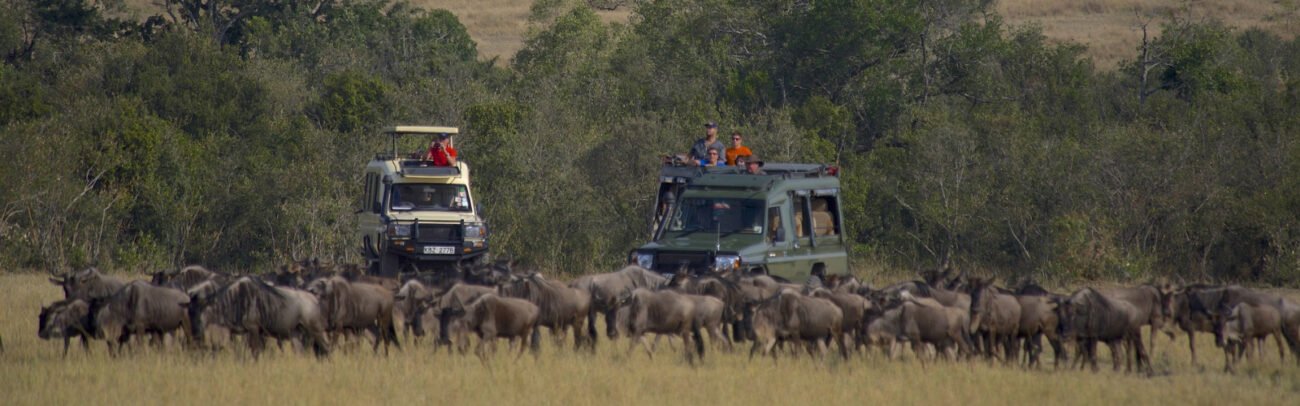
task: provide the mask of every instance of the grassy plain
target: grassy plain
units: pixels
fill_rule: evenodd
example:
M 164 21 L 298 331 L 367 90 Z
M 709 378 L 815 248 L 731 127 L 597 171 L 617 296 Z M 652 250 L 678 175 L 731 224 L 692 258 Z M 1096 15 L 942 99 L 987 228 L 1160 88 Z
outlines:
M 1133 58 L 1142 36 L 1139 26 L 1145 21 L 1153 21 L 1149 26 L 1152 36 L 1159 34 L 1159 24 L 1173 12 L 1190 19 L 1217 18 L 1232 26 L 1240 28 L 1259 27 L 1291 39 L 1300 33 L 1300 0 L 999 0 L 993 6 L 1009 25 L 1038 24 L 1048 38 L 1088 45 L 1088 54 L 1101 68 L 1115 68 L 1122 60 Z M 501 62 L 508 62 L 522 46 L 529 28 L 527 19 L 533 0 L 410 0 L 412 4 L 422 7 L 447 9 L 457 15 L 477 44 L 482 60 L 499 57 Z M 161 9 L 160 0 L 125 0 L 129 11 L 141 16 L 151 15 Z M 607 22 L 626 22 L 632 11 L 627 5 L 614 10 L 597 10 L 598 14 Z
M 597 355 L 576 354 L 567 348 L 557 350 L 548 336 L 539 360 L 525 356 L 516 363 L 502 352 L 485 364 L 474 357 L 434 352 L 429 344 L 403 341 L 404 349 L 387 357 L 359 348 L 343 348 L 323 362 L 293 351 L 276 351 L 256 362 L 241 351 L 228 351 L 212 356 L 191 354 L 173 346 L 162 350 L 146 348 L 120 358 L 108 358 L 103 342 L 93 342 L 88 356 L 75 347 L 67 359 L 60 358 L 61 342 L 39 340 L 35 333 L 40 305 L 58 299 L 62 293 L 38 274 L 4 274 L 0 276 L 0 331 L 6 349 L 0 356 L 0 403 L 11 405 L 41 404 L 124 403 L 342 404 L 421 403 L 448 404 L 838 404 L 884 402 L 895 404 L 1064 404 L 1291 404 L 1300 394 L 1300 369 L 1290 360 L 1279 362 L 1272 346 L 1264 359 L 1233 375 L 1220 372 L 1222 357 L 1207 336 L 1198 340 L 1204 370 L 1191 367 L 1185 340 L 1172 342 L 1160 337 L 1153 360 L 1157 373 L 1152 377 L 1110 372 L 1034 371 L 979 362 L 920 365 L 908 354 L 894 361 L 875 354 L 848 360 L 816 361 L 808 358 L 748 361 L 744 351 L 730 354 L 711 350 L 702 364 L 691 368 L 677 351 L 662 345 L 654 360 L 639 350 L 628 357 L 626 341 L 602 341 Z

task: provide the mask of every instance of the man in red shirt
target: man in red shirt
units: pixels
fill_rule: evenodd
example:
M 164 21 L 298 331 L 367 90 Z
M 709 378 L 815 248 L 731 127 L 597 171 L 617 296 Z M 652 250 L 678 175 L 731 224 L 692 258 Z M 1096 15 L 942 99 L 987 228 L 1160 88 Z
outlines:
M 456 163 L 457 152 L 450 144 L 449 134 L 438 134 L 431 142 L 425 157 L 425 160 L 432 162 L 434 166 L 454 166 Z

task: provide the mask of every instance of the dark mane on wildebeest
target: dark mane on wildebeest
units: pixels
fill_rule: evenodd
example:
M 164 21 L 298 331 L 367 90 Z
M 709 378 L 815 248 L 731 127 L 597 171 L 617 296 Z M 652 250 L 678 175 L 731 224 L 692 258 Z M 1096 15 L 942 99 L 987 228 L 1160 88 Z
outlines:
M 220 272 L 212 271 L 200 265 L 190 265 L 178 270 L 165 270 L 156 272 L 152 274 L 151 283 L 158 286 L 167 286 L 186 291 L 195 286 L 205 281 L 214 280 L 220 283 L 228 282 L 233 276 Z

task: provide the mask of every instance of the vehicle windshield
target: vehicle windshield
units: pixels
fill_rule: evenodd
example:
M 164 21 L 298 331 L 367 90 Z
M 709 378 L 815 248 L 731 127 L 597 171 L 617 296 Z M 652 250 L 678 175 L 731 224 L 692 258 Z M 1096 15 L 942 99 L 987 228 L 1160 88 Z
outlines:
M 679 207 L 672 216 L 668 225 L 668 231 L 686 233 L 698 231 L 717 232 L 724 234 L 738 233 L 749 234 L 762 234 L 763 230 L 762 216 L 764 205 L 764 201 L 752 199 L 687 197 L 681 200 Z
M 395 211 L 436 211 L 467 212 L 471 211 L 471 202 L 465 185 L 449 184 L 393 184 L 391 191 L 391 209 Z

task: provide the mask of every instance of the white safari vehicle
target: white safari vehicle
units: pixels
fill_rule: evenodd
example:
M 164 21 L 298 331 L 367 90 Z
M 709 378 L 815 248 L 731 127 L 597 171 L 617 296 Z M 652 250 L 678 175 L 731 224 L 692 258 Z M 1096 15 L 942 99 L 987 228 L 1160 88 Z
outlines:
M 446 145 L 452 145 L 460 129 L 453 127 L 418 126 L 397 126 L 387 128 L 382 133 L 391 137 L 390 152 L 377 154 L 365 167 L 364 188 L 356 213 L 359 227 L 358 234 L 362 252 L 371 273 L 388 276 L 409 272 L 446 270 L 458 265 L 481 261 L 489 249 L 488 232 L 471 187 L 469 166 L 461 159 L 443 167 L 424 157 L 424 151 L 404 156 L 397 152 L 398 137 L 415 136 L 425 140 L 442 139 Z

